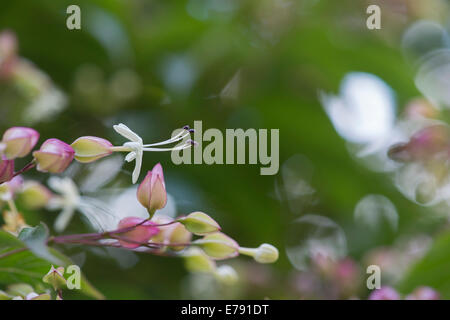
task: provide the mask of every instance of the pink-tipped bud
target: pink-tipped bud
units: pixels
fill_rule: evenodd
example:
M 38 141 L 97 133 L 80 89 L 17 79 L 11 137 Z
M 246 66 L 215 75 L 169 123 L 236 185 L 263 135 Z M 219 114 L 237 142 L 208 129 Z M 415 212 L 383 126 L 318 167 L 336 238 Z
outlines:
M 124 229 L 131 228 L 131 230 L 121 233 L 120 234 L 121 239 L 119 241 L 122 247 L 133 249 L 138 247 L 148 242 L 150 239 L 152 237 L 159 233 L 159 228 L 154 226 L 154 222 L 148 221 L 144 222 L 145 219 L 140 218 L 136 217 L 126 217 L 119 222 L 118 229 Z
M 9 181 L 13 178 L 14 172 L 14 160 L 8 160 L 4 157 L 0 158 L 0 183 L 3 183 Z
M 152 170 L 148 172 L 146 176 L 142 182 L 139 186 L 137 192 L 137 197 L 140 203 L 147 209 L 151 216 L 152 216 L 155 211 L 164 207 L 165 207 L 167 200 L 167 194 L 166 192 L 162 166 L 159 163 L 154 166 Z
M 400 300 L 400 296 L 396 290 L 391 287 L 387 286 L 385 286 L 378 289 L 374 290 L 370 295 L 368 299 L 371 300 Z
M 23 188 L 24 182 L 23 177 L 19 175 L 14 177 L 10 180 L 9 180 L 7 184 L 9 189 L 13 194 L 18 192 Z
M 1 200 L 6 201 L 9 199 L 11 199 L 22 189 L 23 185 L 23 178 L 19 175 L 6 182 L 2 183 L 0 183 L 0 203 L 2 201 Z M 11 161 L 13 160 L 9 160 L 7 161 Z
M 111 149 L 112 145 L 109 141 L 102 138 L 91 136 L 85 136 L 77 139 L 70 145 L 75 151 L 75 159 L 82 163 L 88 163 L 93 162 L 112 153 Z
M 42 145 L 39 151 L 32 152 L 37 164 L 37 170 L 43 172 L 60 173 L 64 171 L 69 165 L 73 159 L 75 152 L 71 146 L 57 139 L 47 139 Z
M 3 153 L 7 159 L 12 159 L 24 157 L 29 154 L 36 144 L 39 138 L 39 133 L 35 130 L 31 128 L 23 127 L 13 127 L 4 132 L 3 136 L 2 141 L 5 147 Z

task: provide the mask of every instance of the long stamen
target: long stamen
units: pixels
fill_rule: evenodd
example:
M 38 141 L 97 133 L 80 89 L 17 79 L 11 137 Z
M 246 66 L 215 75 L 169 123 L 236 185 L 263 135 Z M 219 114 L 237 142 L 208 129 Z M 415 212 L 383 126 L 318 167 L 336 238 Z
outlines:
M 191 139 L 184 144 L 183 145 L 172 148 L 143 148 L 143 151 L 162 152 L 167 151 L 176 151 L 186 149 L 196 145 L 197 143 Z
M 186 131 L 182 131 L 178 134 L 170 139 L 160 142 L 156 143 L 148 144 L 143 145 L 143 147 L 148 147 L 164 145 L 169 144 L 180 141 L 189 136 L 193 129 L 189 129 Z

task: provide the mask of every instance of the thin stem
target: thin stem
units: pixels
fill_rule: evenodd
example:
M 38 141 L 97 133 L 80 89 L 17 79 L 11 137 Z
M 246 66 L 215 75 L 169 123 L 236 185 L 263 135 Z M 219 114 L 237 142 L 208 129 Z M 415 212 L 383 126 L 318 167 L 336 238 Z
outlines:
M 14 201 L 12 199 L 8 199 L 7 202 L 10 209 L 13 214 L 17 216 L 19 213 Z
M 66 235 L 54 237 L 50 237 L 47 242 L 47 244 L 53 243 L 58 244 L 76 244 L 94 246 L 107 247 L 124 248 L 118 242 L 110 243 L 105 243 L 99 242 L 99 240 L 106 239 L 111 239 L 118 240 L 130 243 L 137 244 L 141 247 L 145 247 L 152 250 L 143 252 L 157 255 L 168 256 L 173 256 L 173 255 L 165 253 L 159 251 L 160 248 L 165 247 L 182 247 L 191 246 L 193 243 L 170 243 L 140 242 L 120 236 L 117 234 L 125 233 L 149 221 L 149 219 L 146 219 L 141 222 L 133 226 L 112 231 L 106 232 Z M 0 254 L 0 259 L 28 250 L 28 247 L 23 247 Z M 167 223 L 150 225 L 153 227 L 158 227 L 167 226 L 179 222 L 176 220 Z M 11 210 L 14 211 L 15 206 L 13 202 L 12 206 L 10 203 Z
M 36 166 L 36 163 L 34 158 L 32 161 L 25 166 L 20 170 L 14 173 L 13 178 L 28 171 Z
M 249 256 L 254 256 L 255 252 L 255 249 L 254 248 L 250 248 L 240 247 L 238 251 L 240 252 L 238 253 Z
M 122 146 L 112 146 L 114 147 L 110 147 L 109 150 L 115 152 L 128 152 L 132 151 L 130 147 Z
M 126 249 L 117 242 L 111 243 L 103 243 L 95 241 L 85 240 L 67 240 L 69 241 L 60 242 L 58 243 L 77 245 L 75 244 L 84 245 L 102 247 L 108 247 L 119 248 Z M 174 256 L 176 255 L 164 252 L 158 250 L 162 247 L 167 245 L 153 243 L 153 247 L 151 243 L 143 244 L 139 243 L 141 247 L 145 247 L 150 250 L 140 251 L 139 252 L 151 254 L 161 256 Z M 131 243 L 132 241 L 128 239 L 120 239 L 123 241 L 129 242 Z M 178 244 L 175 246 L 186 246 L 190 244 Z
M 124 237 L 116 236 L 112 236 L 113 239 L 121 240 L 122 241 L 140 245 L 145 247 L 158 248 L 166 246 L 173 247 L 190 246 L 193 244 L 191 243 L 163 243 L 147 242 L 143 242 L 135 241 L 131 239 Z
M 88 240 L 97 240 L 109 238 L 117 234 L 125 233 L 133 230 L 137 227 L 151 220 L 146 219 L 135 225 L 115 230 L 98 233 L 75 234 L 69 235 L 64 235 L 50 238 L 50 240 L 56 243 L 62 243 L 75 241 Z M 161 224 L 152 224 L 151 227 L 162 227 L 170 225 L 179 222 L 176 220 L 167 223 Z

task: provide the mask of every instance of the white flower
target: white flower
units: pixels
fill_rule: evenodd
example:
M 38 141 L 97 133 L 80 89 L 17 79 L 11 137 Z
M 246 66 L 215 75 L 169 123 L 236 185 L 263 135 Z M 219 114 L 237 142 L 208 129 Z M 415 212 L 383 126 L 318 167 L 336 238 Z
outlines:
M 69 177 L 61 178 L 54 176 L 49 179 L 48 183 L 49 187 L 61 195 L 52 197 L 46 207 L 50 210 L 55 210 L 62 209 L 61 213 L 58 216 L 55 221 L 54 226 L 55 230 L 59 232 L 63 231 L 67 226 L 73 216 L 74 213 L 81 201 L 81 198 L 77 187 L 73 181 Z
M 123 146 L 129 148 L 130 152 L 125 156 L 125 161 L 130 162 L 134 160 L 136 161 L 132 176 L 132 183 L 135 184 L 139 177 L 140 172 L 142 165 L 142 160 L 144 148 L 143 142 L 142 138 L 130 129 L 124 124 L 121 123 L 113 126 L 114 130 L 121 135 L 131 141 L 124 143 Z
M 178 134 L 167 140 L 161 142 L 149 144 L 143 144 L 143 141 L 141 137 L 123 124 L 122 123 L 113 126 L 114 130 L 125 138 L 129 140 L 120 147 L 113 147 L 112 150 L 130 152 L 125 156 L 125 161 L 130 162 L 134 160 L 136 161 L 132 176 L 132 183 L 135 184 L 138 180 L 142 166 L 143 151 L 152 151 L 156 152 L 167 151 L 176 151 L 185 149 L 195 145 L 195 142 L 189 139 L 182 144 L 179 145 L 172 148 L 155 148 L 153 147 L 174 143 L 183 140 L 188 137 L 193 130 L 186 125 Z

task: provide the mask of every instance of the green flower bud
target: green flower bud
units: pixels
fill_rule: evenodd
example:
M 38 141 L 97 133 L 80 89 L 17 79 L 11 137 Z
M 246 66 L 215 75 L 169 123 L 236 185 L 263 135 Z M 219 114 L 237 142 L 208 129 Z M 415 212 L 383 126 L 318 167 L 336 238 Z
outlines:
M 201 239 L 195 241 L 192 243 L 201 247 L 205 252 L 209 256 L 216 260 L 226 259 L 234 257 L 238 255 L 239 246 L 236 241 L 224 234 L 219 232 L 217 232 L 208 235 Z
M 181 223 L 186 227 L 186 229 L 195 234 L 200 235 L 206 234 L 218 231 L 221 229 L 218 223 L 208 215 L 202 212 L 194 212 L 177 220 Z
M 242 248 L 244 247 L 239 248 L 239 253 L 250 256 L 252 256 L 257 262 L 266 264 L 267 263 L 272 263 L 278 260 L 279 253 L 277 248 L 269 244 L 263 243 L 265 244 L 261 244 L 258 248 Z
M 109 155 L 112 153 L 112 145 L 109 141 L 102 138 L 90 136 L 85 136 L 79 138 L 74 141 L 71 145 L 75 152 L 75 159 L 82 163 L 88 163 L 93 162 L 99 159 Z
M 50 284 L 56 290 L 61 289 L 66 286 L 66 280 L 64 277 L 64 269 L 63 267 L 59 267 L 55 269 L 53 265 L 52 265 L 50 270 L 43 278 L 43 282 Z
M 184 225 L 183 225 L 179 223 L 175 223 L 173 228 L 171 232 L 168 240 L 169 244 L 188 243 L 190 242 L 192 237 L 192 233 L 187 230 Z M 171 249 L 175 251 L 179 251 L 185 248 L 185 246 L 171 246 Z
M 41 208 L 45 207 L 51 198 L 52 196 L 52 192 L 46 188 L 46 187 L 39 183 L 34 181 L 26 181 L 20 194 L 20 200 L 27 208 L 35 210 Z
M 215 271 L 216 267 L 215 262 L 208 257 L 203 250 L 195 247 L 190 247 L 183 253 L 186 269 L 191 272 L 198 272 L 211 273 Z

